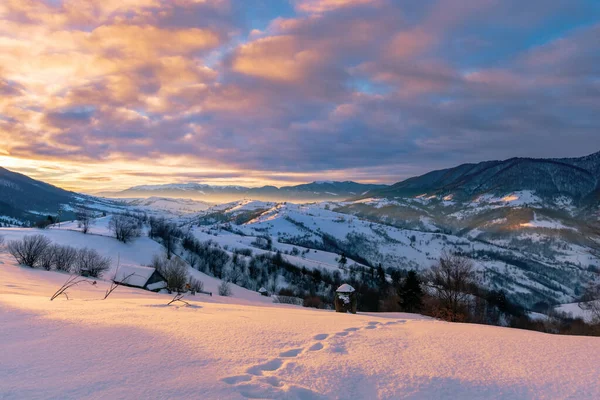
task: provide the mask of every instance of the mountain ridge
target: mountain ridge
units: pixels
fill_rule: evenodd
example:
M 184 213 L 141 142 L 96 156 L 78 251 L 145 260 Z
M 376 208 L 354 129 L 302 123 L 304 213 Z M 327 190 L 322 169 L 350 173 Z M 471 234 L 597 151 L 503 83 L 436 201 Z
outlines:
M 484 193 L 504 194 L 520 190 L 531 190 L 544 197 L 566 194 L 581 202 L 600 190 L 600 151 L 586 156 L 574 158 L 524 158 L 516 157 L 501 161 L 486 161 L 479 163 L 469 163 L 450 168 L 432 171 L 423 175 L 407 179 L 380 190 L 372 191 L 368 197 L 383 198 L 405 197 L 425 194 L 430 195 L 453 195 L 458 197 L 468 198 Z M 358 196 L 359 200 L 368 196 Z

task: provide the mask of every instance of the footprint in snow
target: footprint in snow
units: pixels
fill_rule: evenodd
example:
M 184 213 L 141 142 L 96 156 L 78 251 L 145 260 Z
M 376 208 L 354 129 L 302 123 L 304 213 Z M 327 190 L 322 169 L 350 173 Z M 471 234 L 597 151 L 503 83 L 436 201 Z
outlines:
M 330 336 L 327 334 L 318 334 L 313 337 L 314 340 L 324 340 L 328 338 Z
M 265 363 L 250 367 L 247 371 L 250 374 L 258 376 L 262 375 L 264 371 L 275 371 L 281 368 L 284 362 L 280 359 L 274 359 Z
M 291 358 L 296 357 L 304 350 L 301 348 L 296 348 L 298 349 L 293 349 L 280 353 L 280 357 Z
M 222 381 L 228 384 L 233 385 L 243 382 L 247 382 L 251 380 L 253 378 L 249 375 L 241 375 L 237 376 L 229 377 L 222 379 Z
M 344 337 L 342 336 L 346 336 L 350 333 L 345 331 L 343 332 L 339 332 L 335 334 L 335 336 Z
M 352 327 L 350 328 L 348 328 L 343 331 L 350 332 L 354 332 L 359 330 L 361 328 Z
M 323 349 L 324 347 L 324 345 L 323 344 L 318 342 L 318 343 L 313 344 L 308 350 L 311 351 L 318 351 Z

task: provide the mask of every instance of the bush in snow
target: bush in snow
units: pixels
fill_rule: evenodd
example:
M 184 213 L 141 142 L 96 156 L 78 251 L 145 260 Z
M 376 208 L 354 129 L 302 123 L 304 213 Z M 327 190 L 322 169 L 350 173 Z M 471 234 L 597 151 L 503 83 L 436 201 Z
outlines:
M 190 277 L 188 282 L 190 289 L 194 292 L 202 292 L 204 289 L 204 283 L 196 278 Z
M 272 240 L 270 236 L 264 235 L 262 236 L 258 236 L 251 244 L 256 247 L 265 250 L 271 250 L 272 248 Z
M 231 296 L 232 292 L 230 285 L 227 281 L 224 281 L 219 285 L 218 290 L 220 296 Z
M 141 236 L 141 230 L 138 221 L 134 217 L 123 215 L 116 215 L 111 218 L 108 226 L 110 231 L 114 234 L 116 239 L 124 243 L 131 241 L 133 239 Z
M 54 265 L 57 271 L 69 272 L 72 270 L 75 263 L 78 255 L 78 250 L 70 246 L 65 246 L 56 245 L 54 248 Z
M 188 272 L 186 263 L 178 257 L 174 257 L 169 259 L 167 255 L 159 256 L 155 255 L 150 266 L 156 269 L 167 281 L 167 288 L 172 291 L 180 292 L 184 290 L 186 285 L 188 282 Z
M 4 236 L 0 236 L 0 246 L 3 246 L 5 241 Z
M 12 241 L 8 243 L 8 250 L 15 258 L 19 264 L 34 268 L 37 264 L 44 253 L 51 243 L 49 239 L 43 235 L 33 235 L 24 237 L 22 240 Z
M 99 277 L 102 273 L 110 268 L 110 258 L 101 256 L 95 249 L 83 248 L 78 251 L 75 263 L 75 272 L 82 275 L 93 277 Z
M 38 263 L 38 267 L 50 271 L 53 267 L 55 263 L 55 257 L 57 245 L 52 244 L 47 247 L 45 251 L 41 254 Z
M 80 208 L 76 210 L 76 218 L 78 225 L 82 230 L 82 233 L 87 234 L 91 226 L 94 223 L 93 214 L 90 210 L 84 208 Z
M 586 289 L 584 296 L 582 298 L 583 301 L 578 304 L 581 309 L 589 312 L 592 318 L 593 322 L 600 324 L 600 283 L 597 284 L 591 283 Z

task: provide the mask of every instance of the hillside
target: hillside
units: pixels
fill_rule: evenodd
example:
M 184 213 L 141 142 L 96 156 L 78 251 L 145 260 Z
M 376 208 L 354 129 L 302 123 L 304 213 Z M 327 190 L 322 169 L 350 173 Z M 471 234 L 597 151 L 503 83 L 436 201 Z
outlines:
M 34 220 L 41 215 L 50 213 L 55 215 L 59 210 L 67 208 L 69 204 L 75 202 L 75 194 L 42 182 L 34 180 L 24 175 L 16 173 L 0 167 L 0 220 L 13 221 L 21 222 Z
M 354 208 L 366 203 L 319 203 L 302 205 L 253 201 L 243 201 L 216 206 L 204 212 L 193 223 L 195 236 L 202 240 L 210 240 L 230 249 L 250 249 L 254 252 L 265 252 L 254 244 L 258 238 L 267 236 L 272 239 L 271 253 L 281 251 L 285 259 L 296 265 L 333 271 L 339 268 L 339 254 L 345 254 L 353 264 L 376 266 L 381 263 L 385 269 L 424 270 L 434 264 L 444 250 L 459 253 L 473 260 L 478 271 L 480 283 L 491 289 L 504 290 L 526 307 L 531 308 L 538 302 L 567 303 L 575 301 L 584 285 L 597 278 L 600 262 L 596 255 L 597 243 L 590 239 L 584 240 L 581 233 L 556 221 L 543 219 L 536 213 L 531 221 L 527 216 L 514 216 L 525 225 L 510 230 L 513 240 L 507 242 L 498 236 L 484 241 L 485 233 L 471 231 L 452 233 L 442 230 L 433 218 L 421 217 L 419 225 L 409 229 L 395 224 L 387 218 L 377 223 L 375 217 L 363 218 Z M 366 205 L 376 210 L 387 209 L 377 199 Z M 489 226 L 501 229 L 504 223 L 509 225 L 515 221 L 497 221 Z M 563 237 L 556 232 L 564 232 Z
M 416 399 L 467 398 L 471 399 L 566 398 L 592 399 L 600 397 L 600 349 L 595 338 L 558 336 L 498 327 L 440 322 L 412 314 L 368 314 L 348 315 L 288 306 L 244 301 L 237 298 L 201 297 L 189 298 L 191 307 L 167 306 L 170 296 L 120 287 L 108 300 L 101 300 L 107 285 L 101 280 L 95 286 L 85 285 L 71 291 L 71 300 L 60 298 L 50 302 L 48 297 L 66 278 L 62 274 L 18 267 L 8 255 L 0 251 L 0 351 L 0 398 L 9 400 L 27 398 L 95 399 L 106 398 L 213 398 L 234 400 L 252 398 L 289 399 Z
M 540 196 L 547 198 L 567 196 L 578 202 L 598 200 L 600 176 L 600 152 L 588 156 L 579 158 L 551 159 L 514 158 L 503 161 L 490 161 L 477 164 L 464 164 L 454 168 L 436 171 L 400 182 L 383 189 L 370 192 L 367 197 L 381 198 L 409 197 L 419 195 L 453 196 L 455 200 L 469 199 L 484 194 L 504 195 L 516 191 L 534 191 Z

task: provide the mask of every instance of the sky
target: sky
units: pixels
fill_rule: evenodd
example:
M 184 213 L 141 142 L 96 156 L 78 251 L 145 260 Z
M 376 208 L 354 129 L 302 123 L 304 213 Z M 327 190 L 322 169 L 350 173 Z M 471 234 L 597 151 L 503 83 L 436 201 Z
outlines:
M 583 156 L 600 150 L 600 1 L 594 0 L 103 0 L 1 0 L 0 5 L 0 165 L 68 189 L 92 193 L 144 184 L 195 182 L 257 186 L 268 184 L 281 186 L 321 179 L 391 183 L 432 170 L 470 162 L 516 157 L 562 157 Z

